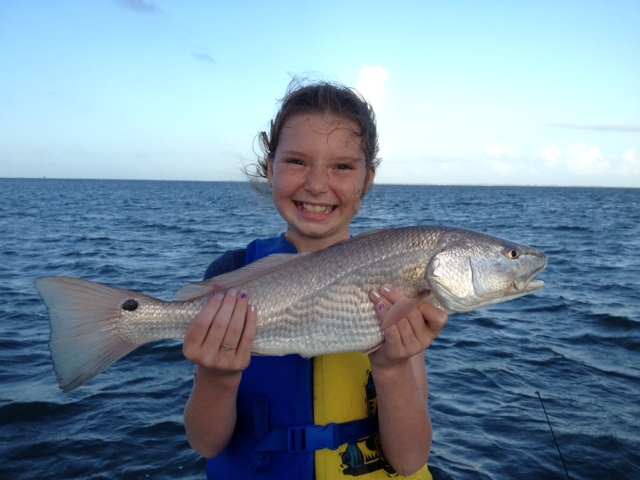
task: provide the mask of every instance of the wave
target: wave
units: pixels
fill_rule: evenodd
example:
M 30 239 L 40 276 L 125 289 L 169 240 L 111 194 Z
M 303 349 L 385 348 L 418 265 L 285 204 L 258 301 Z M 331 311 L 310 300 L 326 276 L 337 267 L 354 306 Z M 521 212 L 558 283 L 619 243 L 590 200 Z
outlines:
M 534 245 L 548 254 L 549 266 L 541 277 L 547 286 L 533 295 L 474 313 L 455 315 L 427 353 L 434 442 L 431 463 L 435 479 L 561 478 L 561 469 L 535 391 L 542 392 L 573 478 L 640 477 L 637 447 L 640 443 L 637 402 L 640 380 L 638 366 L 640 307 L 640 264 L 636 253 L 640 244 L 640 221 L 637 190 L 376 186 L 367 197 L 354 223 L 353 233 L 415 224 L 458 225 Z M 1 478 L 202 478 L 203 462 L 187 445 L 180 419 L 192 385 L 193 367 L 182 355 L 180 341 L 155 342 L 136 351 L 70 395 L 60 393 L 49 357 L 47 313 L 32 284 L 34 277 L 54 275 L 77 276 L 168 299 L 180 286 L 199 279 L 211 260 L 227 249 L 242 247 L 254 238 L 280 234 L 286 226 L 268 201 L 243 184 L 93 181 L 1 181 L 3 190 L 0 259 L 2 318 L 0 325 L 0 453 Z

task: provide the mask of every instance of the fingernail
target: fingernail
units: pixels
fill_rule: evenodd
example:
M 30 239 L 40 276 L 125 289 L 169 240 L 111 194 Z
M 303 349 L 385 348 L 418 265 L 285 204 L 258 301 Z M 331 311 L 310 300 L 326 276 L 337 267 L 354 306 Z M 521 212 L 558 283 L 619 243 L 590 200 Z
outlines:
M 381 299 L 381 295 L 376 290 L 372 290 L 371 293 L 375 300 L 379 300 Z
M 247 293 L 243 291 L 242 293 L 241 291 L 240 298 L 242 299 L 246 299 L 248 297 Z
M 256 306 L 254 305 L 250 305 L 250 310 L 253 314 L 254 313 L 256 312 Z
M 380 288 L 386 293 L 391 293 L 391 287 L 388 285 L 384 285 Z
M 214 298 L 215 300 L 222 301 L 224 298 L 224 293 L 220 292 L 222 293 L 217 293 Z
M 238 292 L 236 289 L 232 289 L 228 291 L 228 293 L 229 295 L 234 297 L 237 296 Z
M 377 306 L 378 309 L 380 310 L 384 310 L 385 308 L 385 307 L 384 303 L 379 303 Z

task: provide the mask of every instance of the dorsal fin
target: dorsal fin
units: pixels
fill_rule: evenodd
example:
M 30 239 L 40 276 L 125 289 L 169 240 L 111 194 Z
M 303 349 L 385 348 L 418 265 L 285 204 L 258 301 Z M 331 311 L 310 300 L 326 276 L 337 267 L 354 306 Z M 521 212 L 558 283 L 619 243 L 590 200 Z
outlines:
M 308 254 L 308 253 L 287 254 L 274 254 L 253 263 L 237 270 L 214 277 L 208 280 L 187 285 L 176 292 L 173 298 L 174 301 L 187 301 L 204 295 L 208 295 L 218 291 L 223 291 L 240 284 L 245 283 L 272 272 L 286 264 L 293 262 Z

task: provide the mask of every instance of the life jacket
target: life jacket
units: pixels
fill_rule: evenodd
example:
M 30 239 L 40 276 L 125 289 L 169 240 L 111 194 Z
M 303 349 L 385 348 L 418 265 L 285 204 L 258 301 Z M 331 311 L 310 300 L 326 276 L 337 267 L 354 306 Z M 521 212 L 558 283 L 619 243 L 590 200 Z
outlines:
M 382 456 L 378 437 L 377 400 L 368 356 L 356 353 L 321 356 L 309 360 L 297 355 L 277 357 L 255 356 L 243 374 L 238 393 L 236 430 L 227 448 L 215 458 L 207 461 L 207 479 L 241 480 L 253 478 L 264 480 L 300 480 L 352 478 L 356 480 L 368 480 L 398 478 L 397 474 Z M 228 255 L 222 257 L 207 269 L 207 276 L 218 275 L 234 267 L 241 255 L 245 255 L 245 265 L 275 253 L 296 253 L 295 247 L 282 236 L 256 240 L 249 244 L 245 251 L 238 251 L 235 260 Z M 426 466 L 408 479 L 431 480 L 431 476 Z

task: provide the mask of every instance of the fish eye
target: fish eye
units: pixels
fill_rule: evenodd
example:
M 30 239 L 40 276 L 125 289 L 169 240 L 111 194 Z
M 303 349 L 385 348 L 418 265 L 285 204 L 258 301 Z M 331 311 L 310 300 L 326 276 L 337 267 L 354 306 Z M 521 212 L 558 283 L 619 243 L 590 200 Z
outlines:
M 512 249 L 507 249 L 506 254 L 508 259 L 517 259 L 520 255 L 520 251 L 514 248 L 510 248 Z

